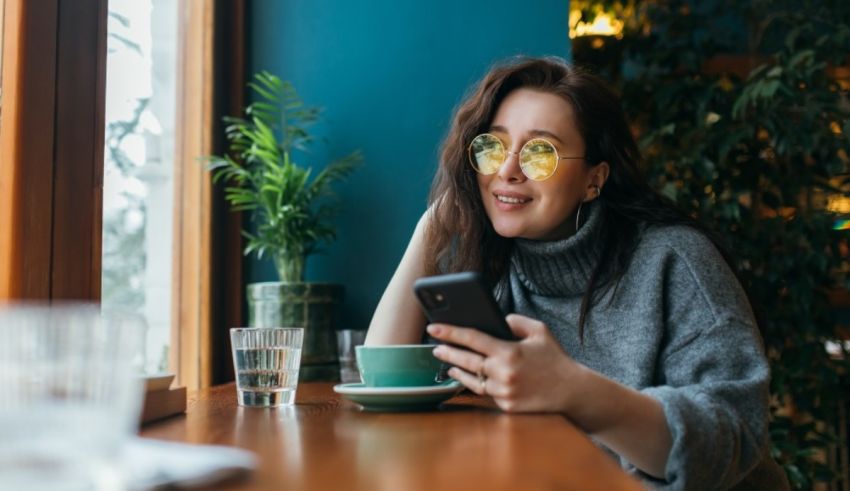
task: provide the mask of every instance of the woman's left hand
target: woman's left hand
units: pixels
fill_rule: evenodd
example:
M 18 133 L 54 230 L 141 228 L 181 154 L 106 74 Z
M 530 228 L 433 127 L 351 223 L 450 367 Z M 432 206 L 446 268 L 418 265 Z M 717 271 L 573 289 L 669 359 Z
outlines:
M 433 350 L 437 358 L 455 366 L 449 370 L 449 375 L 477 394 L 491 396 L 501 409 L 508 412 L 532 412 L 567 411 L 571 401 L 571 381 L 585 368 L 566 354 L 542 322 L 512 313 L 506 319 L 514 334 L 519 337 L 520 341 L 502 341 L 473 328 L 465 328 L 442 324 L 430 324 L 427 329 L 430 335 L 437 339 L 457 346 L 440 345 Z

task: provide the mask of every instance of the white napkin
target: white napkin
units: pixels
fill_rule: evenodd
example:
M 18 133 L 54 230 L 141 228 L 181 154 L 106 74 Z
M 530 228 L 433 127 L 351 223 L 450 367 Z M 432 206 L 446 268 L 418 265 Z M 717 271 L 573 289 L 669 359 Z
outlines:
M 257 460 L 254 454 L 245 450 L 227 446 L 186 444 L 143 438 L 131 438 L 125 445 L 123 454 L 130 489 L 137 491 L 153 489 L 162 486 L 193 487 L 209 485 L 221 480 L 240 474 L 248 473 L 257 468 Z

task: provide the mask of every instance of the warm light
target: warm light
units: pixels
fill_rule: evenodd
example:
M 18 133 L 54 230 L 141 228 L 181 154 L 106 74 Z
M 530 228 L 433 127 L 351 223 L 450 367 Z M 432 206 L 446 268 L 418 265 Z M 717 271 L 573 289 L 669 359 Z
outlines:
M 850 197 L 845 196 L 836 194 L 838 195 L 832 195 L 828 197 L 826 208 L 829 211 L 838 214 L 845 215 L 850 214 Z
M 598 13 L 592 23 L 580 22 L 581 12 L 577 10 L 573 10 L 570 14 L 570 28 L 569 37 L 572 39 L 577 37 L 594 35 L 622 37 L 624 22 L 613 17 L 609 14 L 605 13 Z

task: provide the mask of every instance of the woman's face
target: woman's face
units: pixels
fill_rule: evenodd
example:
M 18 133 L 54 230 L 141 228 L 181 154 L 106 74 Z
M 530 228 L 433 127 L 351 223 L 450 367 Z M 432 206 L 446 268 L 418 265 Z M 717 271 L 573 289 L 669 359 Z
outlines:
M 603 186 L 609 168 L 605 162 L 591 168 L 584 160 L 560 159 L 555 174 L 543 181 L 535 181 L 528 178 L 521 171 L 517 154 L 528 139 L 541 136 L 554 144 L 561 157 L 580 157 L 585 155 L 585 144 L 576 125 L 572 106 L 561 97 L 550 93 L 521 88 L 510 93 L 499 106 L 488 132 L 500 138 L 509 152 L 507 159 L 496 173 L 488 175 L 478 174 L 478 183 L 485 210 L 496 232 L 502 237 L 541 240 L 555 240 L 568 237 L 575 232 L 575 216 L 579 203 L 596 197 L 595 185 Z

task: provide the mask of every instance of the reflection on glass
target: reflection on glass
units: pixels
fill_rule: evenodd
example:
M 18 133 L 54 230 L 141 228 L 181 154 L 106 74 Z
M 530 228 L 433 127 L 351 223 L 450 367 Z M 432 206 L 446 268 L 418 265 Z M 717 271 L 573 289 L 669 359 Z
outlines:
M 501 141 L 493 135 L 487 134 L 483 134 L 475 138 L 472 143 L 472 152 L 474 156 L 474 164 L 481 173 L 486 174 L 490 174 L 495 173 L 504 161 L 506 156 L 504 147 Z
M 169 0 L 109 0 L 106 102 L 106 119 L 103 218 L 102 298 L 105 307 L 118 307 L 144 315 L 149 327 L 146 340 L 145 369 L 149 372 L 167 371 L 167 354 L 170 335 L 171 251 L 172 241 L 174 129 L 177 40 L 177 9 L 180 3 Z
M 525 175 L 534 180 L 543 180 L 550 176 L 554 171 L 558 162 L 558 157 L 555 149 L 548 141 L 536 139 L 526 143 L 521 151 L 520 158 L 520 164 Z

